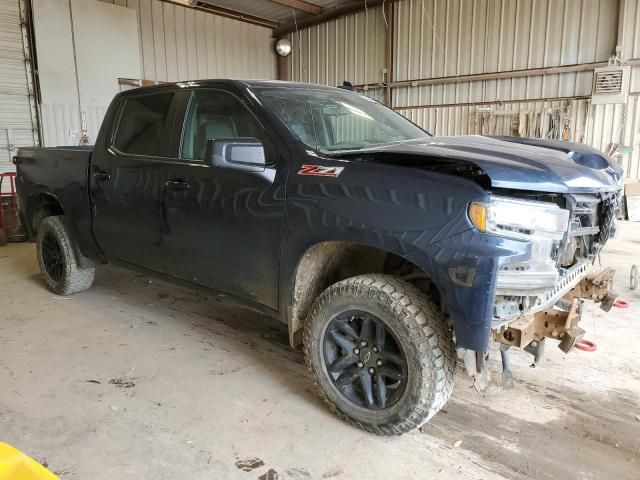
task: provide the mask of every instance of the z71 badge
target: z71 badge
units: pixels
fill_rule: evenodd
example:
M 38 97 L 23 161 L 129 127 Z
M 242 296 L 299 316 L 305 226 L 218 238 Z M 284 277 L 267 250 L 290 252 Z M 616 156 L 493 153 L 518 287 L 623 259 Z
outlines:
M 330 177 L 338 177 L 341 173 L 345 167 L 328 167 L 316 165 L 303 165 L 299 171 L 298 170 L 298 175 L 308 175 Z

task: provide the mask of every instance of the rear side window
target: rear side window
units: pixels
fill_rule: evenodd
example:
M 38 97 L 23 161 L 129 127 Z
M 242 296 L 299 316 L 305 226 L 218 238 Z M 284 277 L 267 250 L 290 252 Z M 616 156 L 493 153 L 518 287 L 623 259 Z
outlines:
M 120 120 L 114 144 L 115 148 L 121 152 L 128 154 L 169 157 L 168 147 L 172 124 L 168 117 L 174 93 L 170 92 L 133 97 L 127 99 Z

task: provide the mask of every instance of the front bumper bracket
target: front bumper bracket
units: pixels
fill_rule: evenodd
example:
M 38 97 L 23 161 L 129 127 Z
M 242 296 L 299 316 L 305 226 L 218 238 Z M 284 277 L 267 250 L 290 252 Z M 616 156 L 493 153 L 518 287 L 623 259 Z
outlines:
M 533 342 L 539 342 L 546 337 L 559 341 L 559 348 L 566 353 L 570 352 L 585 335 L 585 331 L 578 326 L 581 318 L 584 300 L 590 300 L 600 304 L 601 308 L 608 311 L 611 307 L 617 295 L 612 289 L 615 270 L 607 268 L 598 273 L 588 275 L 567 292 L 555 306 L 540 311 L 527 316 L 523 316 L 495 330 L 493 334 L 494 340 L 504 345 L 525 349 Z

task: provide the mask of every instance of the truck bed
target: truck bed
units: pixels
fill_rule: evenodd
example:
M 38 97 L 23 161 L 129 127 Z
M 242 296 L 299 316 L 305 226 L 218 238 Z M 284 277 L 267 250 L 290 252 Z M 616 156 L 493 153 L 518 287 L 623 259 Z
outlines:
M 35 232 L 34 223 L 34 215 L 48 195 L 52 195 L 60 201 L 64 214 L 68 220 L 71 228 L 79 237 L 85 237 L 91 231 L 90 226 L 91 222 L 88 175 L 93 146 L 62 146 L 47 148 L 22 148 L 18 150 L 16 165 L 19 180 L 17 187 L 24 225 L 30 237 L 34 236 Z

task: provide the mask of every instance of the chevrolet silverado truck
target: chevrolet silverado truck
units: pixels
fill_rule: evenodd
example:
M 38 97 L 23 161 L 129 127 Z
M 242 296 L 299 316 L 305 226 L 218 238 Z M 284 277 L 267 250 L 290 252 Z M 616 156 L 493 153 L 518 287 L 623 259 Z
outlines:
M 605 155 L 587 146 L 559 141 L 475 136 L 435 137 L 392 110 L 363 95 L 343 89 L 289 82 L 206 80 L 135 89 L 117 94 L 107 111 L 94 147 L 22 148 L 16 158 L 20 212 L 25 227 L 36 242 L 38 261 L 45 281 L 54 293 L 67 296 L 91 287 L 96 264 L 111 262 L 184 284 L 225 293 L 250 308 L 279 319 L 287 325 L 292 347 L 303 344 L 307 363 L 324 400 L 336 415 L 356 426 L 378 434 L 400 434 L 421 426 L 441 409 L 452 393 L 457 357 L 477 380 L 485 377 L 490 342 L 499 342 L 503 356 L 503 380 L 509 384 L 508 347 L 527 349 L 538 362 L 546 339 L 554 339 L 567 353 L 584 338 L 579 323 L 583 300 L 590 299 L 609 309 L 613 301 L 611 269 L 595 270 L 595 259 L 614 230 L 620 197 L 621 169 Z

